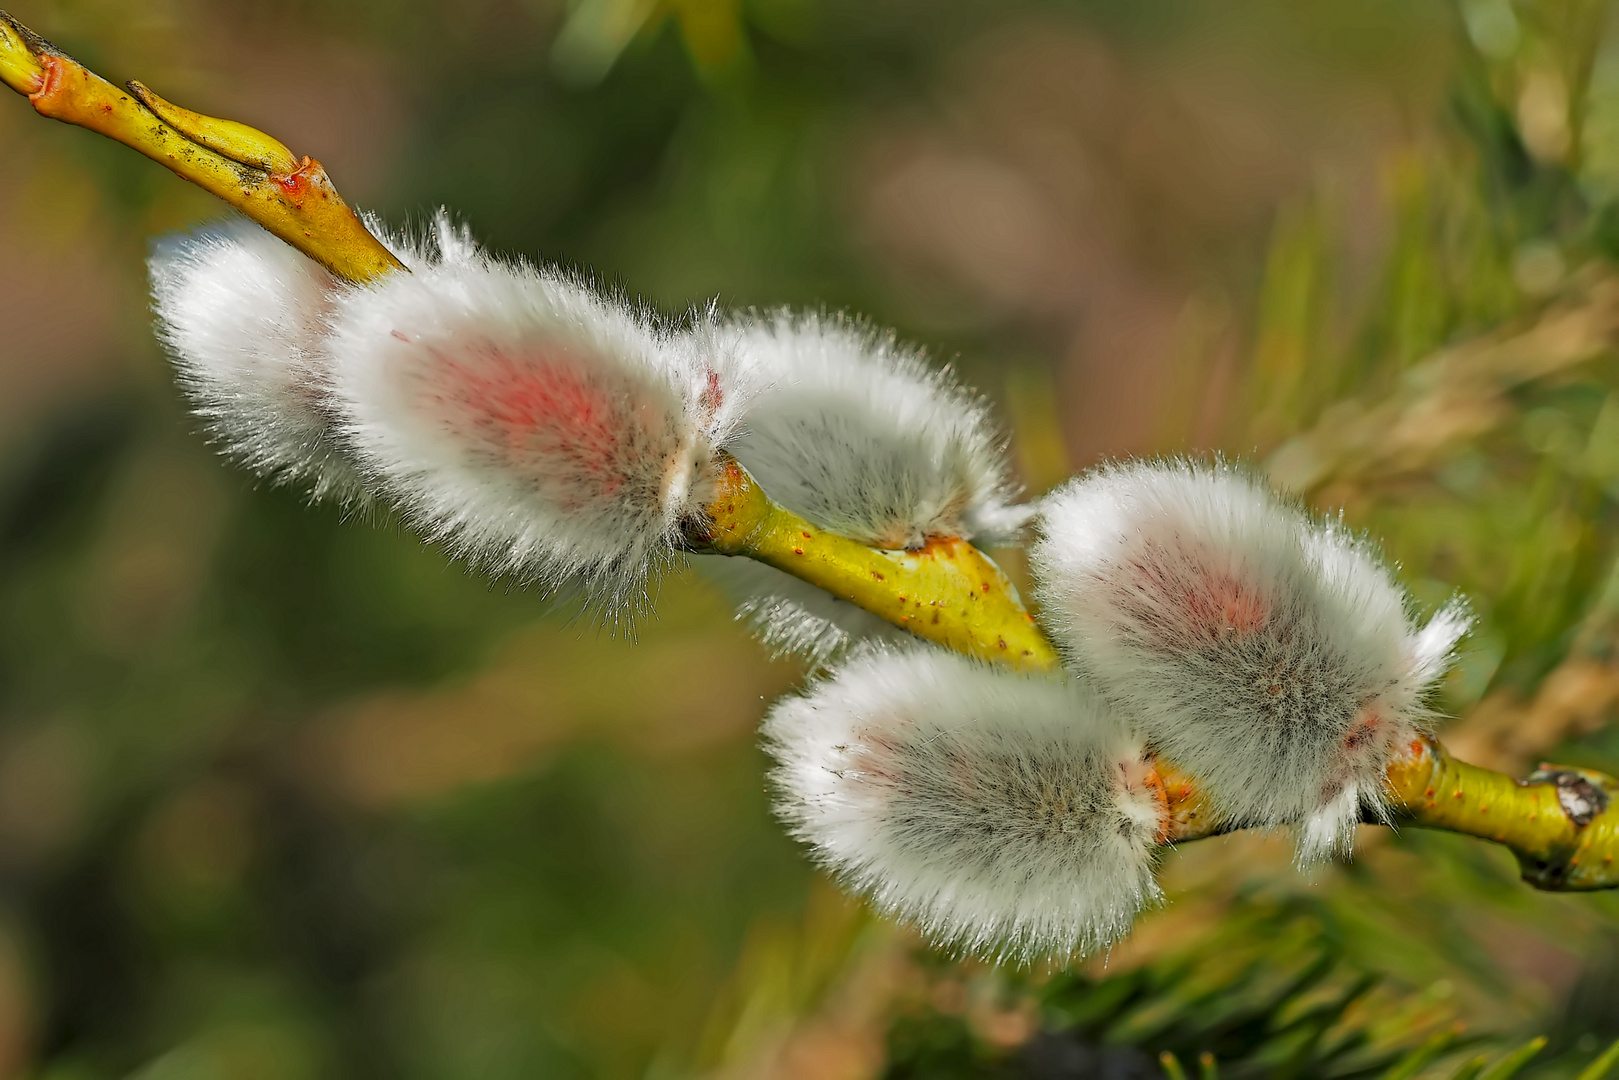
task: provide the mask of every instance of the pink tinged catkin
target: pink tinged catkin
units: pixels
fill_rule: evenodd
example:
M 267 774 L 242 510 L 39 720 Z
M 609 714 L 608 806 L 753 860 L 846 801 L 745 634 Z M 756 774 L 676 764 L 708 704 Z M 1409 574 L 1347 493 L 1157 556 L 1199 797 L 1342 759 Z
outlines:
M 1141 742 L 1115 721 L 1099 699 L 1074 682 L 1016 675 L 933 649 L 866 648 L 803 693 L 774 705 L 763 726 L 765 745 L 778 763 L 773 773 L 779 812 L 796 836 L 812 846 L 816 859 L 887 914 L 915 923 L 938 943 L 993 958 L 1057 959 L 1107 946 L 1127 932 L 1137 911 L 1161 896 L 1151 871 L 1165 808 L 1155 774 L 1144 765 Z
M 1108 465 L 1076 479 L 1047 498 L 1032 561 L 1046 618 L 1075 668 L 1137 724 L 1153 748 L 1196 777 L 1234 825 L 1298 825 L 1301 862 L 1347 851 L 1362 811 L 1386 816 L 1384 766 L 1428 723 L 1423 697 L 1443 671 L 1469 620 L 1461 605 L 1452 604 L 1419 630 L 1407 615 L 1408 599 L 1371 545 L 1272 496 L 1258 480 L 1233 467 L 1171 461 Z
M 334 439 L 334 420 L 325 400 L 330 365 L 323 338 L 338 283 L 327 271 L 254 224 L 245 221 L 220 226 L 201 233 L 167 238 L 156 246 L 148 262 L 159 336 L 176 364 L 179 382 L 222 449 L 271 482 L 301 487 L 313 497 L 363 502 L 367 494 L 357 471 Z
M 683 519 L 698 513 L 712 475 L 714 448 L 733 425 L 740 394 L 725 359 L 655 324 L 652 318 L 560 271 L 500 261 L 479 252 L 442 218 L 429 245 L 405 248 L 401 255 L 413 271 L 344 293 L 332 324 L 333 400 L 343 419 L 344 436 L 369 473 L 420 529 L 486 568 L 552 586 L 581 581 L 612 604 L 635 595 L 651 566 L 671 554 Z

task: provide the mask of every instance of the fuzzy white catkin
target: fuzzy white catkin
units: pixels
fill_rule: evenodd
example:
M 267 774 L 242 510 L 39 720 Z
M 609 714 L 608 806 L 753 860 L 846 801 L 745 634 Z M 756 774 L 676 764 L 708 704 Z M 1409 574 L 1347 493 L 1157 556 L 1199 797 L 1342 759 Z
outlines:
M 935 537 L 959 537 L 992 543 L 1013 540 L 1028 518 L 1028 507 L 1013 505 L 1000 433 L 984 402 L 955 381 L 947 370 L 931 367 L 919 350 L 900 345 L 894 337 L 844 317 L 781 311 L 736 320 L 709 333 L 714 347 L 728 349 L 756 382 L 728 448 L 775 501 L 823 528 L 883 549 L 916 548 Z M 824 663 L 852 643 L 887 634 L 886 625 L 843 603 L 828 603 L 817 590 L 776 571 L 720 565 L 706 568 L 741 602 L 742 611 L 766 645 Z
M 1423 696 L 1444 669 L 1469 620 L 1459 604 L 1443 609 L 1423 630 L 1412 625 L 1405 593 L 1370 544 L 1271 495 L 1258 480 L 1231 466 L 1172 461 L 1109 464 L 1071 482 L 1045 499 L 1040 538 L 1030 556 L 1046 618 L 1074 665 L 1135 722 L 1154 748 L 1198 779 L 1226 816 L 1238 825 L 1299 825 L 1301 861 L 1348 849 L 1361 809 L 1386 814 L 1384 767 L 1428 722 Z
M 921 353 L 848 318 L 781 312 L 739 321 L 719 334 L 758 382 L 741 415 L 737 435 L 727 446 L 774 500 L 823 528 L 883 549 L 917 548 L 934 536 L 994 541 L 1012 537 L 1027 519 L 1028 509 L 1012 506 L 1001 437 L 984 403 L 957 383 L 946 370 L 929 367 Z
M 939 943 L 994 958 L 1055 959 L 1106 946 L 1127 932 L 1137 911 L 1160 896 L 1151 871 L 1163 804 L 1144 764 L 1140 742 L 1114 721 L 1097 698 L 1074 681 L 1016 675 L 930 648 L 868 648 L 855 653 L 838 671 L 774 706 L 762 727 L 766 746 L 775 758 L 779 813 L 819 861 L 889 914 L 917 924 Z
M 174 359 L 180 384 L 225 451 L 271 482 L 300 486 L 313 497 L 358 503 L 366 494 L 357 472 L 334 439 L 332 419 L 323 399 L 330 369 L 322 337 L 338 283 L 326 270 L 252 223 L 243 220 L 198 233 L 167 238 L 156 246 L 148 262 L 159 337 Z
M 400 250 L 411 271 L 344 292 L 332 323 L 333 395 L 347 444 L 417 528 L 492 571 L 551 586 L 580 581 L 612 604 L 634 596 L 652 565 L 669 556 L 681 524 L 708 494 L 715 446 L 732 429 L 742 395 L 724 354 L 699 349 L 691 336 L 673 333 L 645 313 L 559 270 L 503 261 L 483 253 L 441 216 L 430 240 Z

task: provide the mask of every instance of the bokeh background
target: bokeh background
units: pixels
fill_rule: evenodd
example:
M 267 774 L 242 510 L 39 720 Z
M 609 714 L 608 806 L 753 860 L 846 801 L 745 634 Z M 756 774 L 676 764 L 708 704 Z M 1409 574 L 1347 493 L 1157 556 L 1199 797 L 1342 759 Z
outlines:
M 1123 1077 L 1155 1075 L 1157 1052 L 1216 1050 L 1232 1075 L 1354 1076 L 1437 1031 L 1480 1045 L 1543 1031 L 1553 1038 L 1538 1075 L 1563 1076 L 1619 1032 L 1619 901 L 1528 891 L 1505 852 L 1457 837 L 1364 829 L 1355 863 L 1298 875 L 1287 840 L 1246 835 L 1188 845 L 1163 864 L 1170 901 L 1116 950 L 1066 971 L 999 972 L 935 955 L 838 894 L 771 819 L 755 723 L 804 672 L 750 643 L 713 587 L 689 575 L 664 581 L 652 616 L 613 631 L 526 590 L 473 577 L 387 520 L 353 521 L 233 470 L 206 447 L 152 338 L 142 263 L 152 237 L 219 217 L 219 204 L 124 148 L 42 119 L 10 95 L 0 107 L 0 1079 L 612 1078 Z M 349 200 L 404 225 L 448 204 L 492 247 L 580 266 L 672 312 L 705 303 L 855 310 L 921 343 L 995 400 L 1030 494 L 1108 455 L 1222 451 L 1382 538 L 1421 605 L 1467 593 L 1481 621 L 1443 695 L 1450 743 L 1468 759 L 1518 771 L 1545 757 L 1619 771 L 1619 572 L 1619 274 L 1619 12 L 1596 0 L 403 0 L 7 0 L 12 13 L 115 81 L 137 77 L 183 105 L 256 124 L 324 162 Z

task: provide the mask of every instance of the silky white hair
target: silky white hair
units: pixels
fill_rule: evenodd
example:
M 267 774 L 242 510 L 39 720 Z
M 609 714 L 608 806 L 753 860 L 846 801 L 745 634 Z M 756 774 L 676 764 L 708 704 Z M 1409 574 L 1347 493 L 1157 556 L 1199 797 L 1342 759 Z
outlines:
M 427 240 L 397 245 L 411 270 L 346 290 L 339 299 L 328 341 L 333 366 L 332 397 L 347 445 L 415 527 L 486 569 L 548 586 L 580 581 L 612 606 L 636 596 L 653 565 L 672 556 L 682 520 L 695 515 L 711 489 L 715 448 L 734 427 L 743 396 L 723 350 L 702 349 L 700 336 L 678 333 L 617 297 L 607 297 L 575 275 L 487 256 L 441 215 Z
M 1019 533 L 1029 509 L 1013 506 L 998 435 L 984 404 L 915 351 L 846 318 L 780 313 L 721 321 L 712 310 L 695 315 L 683 332 L 568 273 L 492 258 L 442 211 L 419 238 L 390 233 L 372 218 L 367 222 L 410 270 L 361 286 L 347 284 L 246 221 L 161 245 L 151 260 L 155 309 L 184 384 L 226 449 L 265 476 L 353 502 L 376 490 L 398 505 L 414 526 L 485 568 L 549 586 L 581 582 L 612 605 L 637 595 L 650 567 L 672 556 L 681 521 L 700 515 L 717 447 L 732 451 L 771 497 L 825 528 L 883 548 L 915 547 L 936 536 L 1005 540 Z M 823 663 L 879 628 L 879 621 L 769 568 L 720 572 L 766 645 Z
M 1137 911 L 1160 896 L 1151 868 L 1164 817 L 1161 790 L 1151 785 L 1140 742 L 1112 717 L 1098 698 L 1072 679 L 1017 675 L 922 645 L 903 650 L 872 647 L 856 653 L 836 672 L 773 706 L 762 728 L 766 747 L 779 763 L 773 772 L 779 814 L 822 863 L 889 915 L 914 922 L 939 943 L 996 959 L 1060 958 L 1106 946 L 1127 932 Z
M 1018 533 L 1030 511 L 1012 505 L 1000 434 L 984 402 L 956 382 L 948 370 L 930 367 L 920 351 L 900 345 L 891 333 L 880 333 L 844 317 L 780 312 L 740 319 L 727 329 L 739 362 L 754 372 L 760 386 L 747 402 L 737 434 L 726 446 L 774 499 L 822 528 L 882 549 L 918 548 L 933 536 L 997 541 Z
M 1041 538 L 1030 553 L 1044 615 L 1074 666 L 1135 722 L 1153 748 L 1198 779 L 1227 820 L 1238 826 L 1299 824 L 1301 862 L 1347 850 L 1362 809 L 1387 818 L 1384 769 L 1393 754 L 1429 725 L 1422 697 L 1442 672 L 1469 620 L 1464 609 L 1452 604 L 1419 631 L 1407 615 L 1407 597 L 1370 544 L 1273 496 L 1255 478 L 1232 466 L 1175 461 L 1108 464 L 1068 483 L 1044 500 Z
M 148 263 L 158 335 L 176 363 L 178 381 L 224 451 L 270 482 L 302 488 L 309 496 L 356 503 L 366 500 L 366 488 L 334 436 L 333 418 L 324 398 L 331 365 L 323 340 L 335 293 L 343 287 L 329 272 L 250 221 L 236 221 L 193 234 L 168 237 L 155 246 Z
M 848 317 L 781 311 L 739 318 L 719 328 L 714 344 L 731 350 L 758 387 L 747 401 L 734 436 L 726 445 L 772 499 L 824 529 L 885 549 L 917 548 L 933 537 L 959 537 L 993 543 L 1015 540 L 1029 517 L 1030 508 L 1011 503 L 1016 493 L 1006 474 L 1003 439 L 985 403 L 955 380 L 948 370 L 931 367 L 920 351 Z M 732 594 L 741 596 L 740 613 L 773 651 L 795 652 L 820 665 L 853 643 L 870 639 L 883 623 L 770 568 L 730 570 L 715 571 Z

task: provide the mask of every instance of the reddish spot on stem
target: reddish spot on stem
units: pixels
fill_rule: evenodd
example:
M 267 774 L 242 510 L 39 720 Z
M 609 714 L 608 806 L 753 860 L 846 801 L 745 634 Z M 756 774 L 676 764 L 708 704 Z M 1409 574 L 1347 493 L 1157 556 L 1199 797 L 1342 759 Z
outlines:
M 276 184 L 290 197 L 296 199 L 308 195 L 314 170 L 319 165 L 306 155 L 298 168 L 291 173 L 283 175 L 273 173 L 270 179 Z
M 1159 824 L 1155 834 L 1155 843 L 1162 844 L 1166 843 L 1169 837 L 1169 828 L 1172 820 L 1169 807 L 1169 797 L 1162 778 L 1156 768 L 1149 766 L 1145 775 L 1142 779 L 1142 784 L 1147 790 L 1157 810 Z M 1128 770 L 1126 774 L 1128 784 Z
M 49 99 L 60 89 L 62 61 L 57 57 L 48 54 L 37 57 L 44 71 L 37 78 L 36 86 L 29 94 L 29 98 L 39 112 L 45 113 L 41 105 L 50 104 Z
M 872 571 L 872 575 L 876 581 L 882 581 L 886 580 L 884 575 L 877 571 Z

